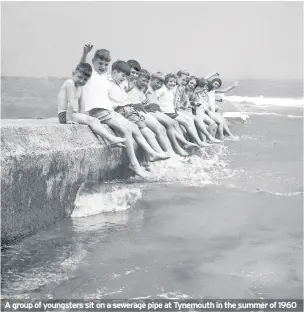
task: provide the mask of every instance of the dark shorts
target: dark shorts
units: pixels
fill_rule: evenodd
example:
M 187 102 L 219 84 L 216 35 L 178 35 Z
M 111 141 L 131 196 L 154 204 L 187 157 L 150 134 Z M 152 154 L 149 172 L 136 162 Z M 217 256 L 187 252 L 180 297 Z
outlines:
M 168 116 L 173 119 L 174 119 L 180 115 L 177 113 L 166 113 L 164 114 Z
M 125 105 L 127 106 L 122 106 L 117 108 L 116 111 L 118 113 L 125 117 L 128 120 L 134 123 L 141 129 L 146 127 L 145 122 L 145 117 L 140 114 L 132 105 Z
M 61 124 L 65 124 L 67 123 L 66 118 L 66 111 L 58 113 L 58 117 L 59 121 Z
M 101 123 L 109 120 L 112 119 L 111 111 L 105 109 L 99 108 L 94 108 L 90 110 L 89 113 L 90 116 L 98 119 Z

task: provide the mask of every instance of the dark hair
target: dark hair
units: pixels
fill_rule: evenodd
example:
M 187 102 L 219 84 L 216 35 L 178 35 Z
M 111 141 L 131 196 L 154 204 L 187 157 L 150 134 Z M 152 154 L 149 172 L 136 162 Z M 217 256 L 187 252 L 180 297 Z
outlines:
M 141 76 L 146 78 L 150 80 L 151 76 L 149 72 L 147 70 L 143 69 L 142 68 L 139 72 L 138 78 L 141 77 Z
M 187 83 L 189 83 L 190 80 L 195 80 L 196 84 L 197 87 L 198 83 L 198 78 L 194 76 L 190 76 L 188 79 Z
M 204 87 L 209 84 L 208 83 L 208 82 L 205 78 L 202 78 L 198 79 L 197 87 Z
M 176 81 L 177 77 L 174 73 L 168 73 L 165 77 L 165 84 L 167 84 L 169 80 L 169 79 L 174 78 Z
M 92 74 L 92 68 L 90 64 L 86 63 L 81 63 L 79 64 L 78 64 L 75 70 L 80 72 L 90 77 Z
M 212 81 L 208 80 L 208 91 L 211 91 L 213 88 L 213 84 L 214 82 L 218 82 L 219 83 L 219 87 L 221 87 L 222 83 L 222 82 L 220 78 L 213 78 L 215 79 L 210 80 Z
M 140 66 L 139 62 L 138 62 L 135 60 L 128 60 L 127 62 L 131 69 L 134 68 L 135 70 L 139 72 L 141 70 L 141 66 Z
M 164 74 L 160 72 L 155 72 L 157 73 L 152 73 L 151 78 L 151 80 L 157 80 L 155 79 L 162 81 L 164 84 L 165 78 Z
M 118 60 L 112 64 L 112 71 L 116 70 L 116 71 L 125 73 L 128 77 L 130 74 L 131 69 L 127 62 L 120 60 Z
M 181 70 L 177 72 L 177 77 L 180 77 L 184 75 L 189 76 L 190 76 L 189 72 L 182 70 Z
M 105 61 L 110 62 L 111 60 L 110 52 L 108 50 L 104 49 L 100 49 L 96 51 L 94 55 L 94 59 L 99 58 L 100 60 L 104 60 Z

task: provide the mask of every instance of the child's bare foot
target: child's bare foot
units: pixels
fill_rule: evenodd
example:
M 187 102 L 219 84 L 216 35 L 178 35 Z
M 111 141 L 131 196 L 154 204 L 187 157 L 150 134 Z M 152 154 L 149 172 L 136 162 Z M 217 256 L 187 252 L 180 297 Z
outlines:
M 208 143 L 221 143 L 224 142 L 215 138 L 210 138 L 208 141 Z
M 124 144 L 120 143 L 114 143 L 109 146 L 112 148 L 117 147 L 121 147 L 125 148 L 126 146 Z
M 151 172 L 151 168 L 149 162 L 143 162 L 142 165 L 146 171 Z
M 180 156 L 185 157 L 189 156 L 189 153 L 187 151 L 181 150 L 177 152 Z
M 152 162 L 163 160 L 171 158 L 169 157 L 171 156 L 166 153 L 155 153 L 155 154 L 150 156 L 149 161 Z
M 123 143 L 127 140 L 126 138 L 118 137 L 114 137 L 110 140 L 110 144 L 113 146 L 125 146 L 121 143 Z
M 187 151 L 191 152 L 189 153 L 194 152 L 200 149 L 200 148 L 197 144 L 193 143 L 190 143 L 190 142 L 186 144 L 182 147 Z
M 137 166 L 135 167 L 130 164 L 129 167 L 130 170 L 134 171 L 135 174 L 142 178 L 148 178 L 149 175 L 148 174 L 144 169 L 139 166 L 137 168 Z

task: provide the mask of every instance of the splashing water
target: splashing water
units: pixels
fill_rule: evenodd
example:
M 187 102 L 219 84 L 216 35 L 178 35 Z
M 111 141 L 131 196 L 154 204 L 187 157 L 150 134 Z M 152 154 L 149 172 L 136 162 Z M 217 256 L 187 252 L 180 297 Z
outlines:
M 169 159 L 165 161 L 151 164 L 152 173 L 149 180 L 156 180 L 157 182 L 174 183 L 178 182 L 188 186 L 202 186 L 210 184 L 217 184 L 217 180 L 225 178 L 231 175 L 231 171 L 225 161 L 224 157 L 227 153 L 227 147 L 220 145 L 212 145 L 214 146 L 202 151 L 202 156 L 196 156 L 196 155 L 186 158 L 181 157 L 175 154 Z
M 124 211 L 128 209 L 134 205 L 136 201 L 142 197 L 142 192 L 140 188 L 115 186 L 110 184 L 105 184 L 106 188 L 104 188 L 93 194 L 84 193 L 81 189 L 75 201 L 75 208 L 71 216 L 73 218 L 78 218 L 85 217 L 102 213 L 111 212 L 115 211 L 118 212 Z
M 134 184 L 129 185 L 125 183 L 121 184 L 116 181 L 109 183 L 105 183 L 101 186 L 97 186 L 93 184 L 81 187 L 75 201 L 75 208 L 71 216 L 73 218 L 80 218 L 111 212 L 123 212 L 131 208 L 142 196 L 142 189 L 153 183 L 164 183 L 168 184 L 181 183 L 188 186 L 201 186 L 213 184 L 217 184 L 219 180 L 231 177 L 234 173 L 229 169 L 224 157 L 227 151 L 227 147 L 220 145 L 215 145 L 202 151 L 200 156 L 194 155 L 190 157 L 184 158 L 177 155 L 173 154 L 171 158 L 165 161 L 150 164 L 151 168 L 151 172 L 149 178 L 143 183 L 138 177 L 131 178 L 132 182 L 140 182 L 134 188 Z

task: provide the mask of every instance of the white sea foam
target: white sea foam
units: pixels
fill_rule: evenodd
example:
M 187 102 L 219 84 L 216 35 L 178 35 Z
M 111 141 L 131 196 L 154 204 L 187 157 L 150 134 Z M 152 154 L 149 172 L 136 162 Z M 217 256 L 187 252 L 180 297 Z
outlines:
M 278 196 L 288 196 L 286 197 L 301 195 L 303 196 L 303 192 L 288 192 L 284 193 L 278 192 L 272 192 L 267 190 L 257 189 L 254 191 L 260 193 L 265 193 Z
M 273 112 L 247 112 L 248 115 L 266 116 L 272 116 L 292 118 L 299 119 L 303 119 L 303 116 L 301 115 L 292 115 L 290 114 L 286 115 Z
M 152 171 L 149 179 L 160 182 L 173 183 L 177 182 L 189 186 L 202 186 L 210 184 L 216 184 L 218 179 L 228 176 L 230 173 L 226 163 L 222 156 L 226 153 L 227 147 L 220 145 L 214 145 L 207 151 L 207 149 L 203 151 L 201 156 L 193 156 L 184 158 L 174 154 L 169 160 L 151 164 Z
M 251 104 L 259 106 L 274 106 L 293 107 L 303 107 L 304 105 L 304 99 L 284 98 L 270 98 L 261 96 L 257 97 L 237 96 L 225 96 L 224 98 L 231 102 L 236 103 L 240 103 L 245 104 L 243 103 Z
M 113 188 L 103 190 L 97 193 L 91 194 L 78 194 L 78 195 L 75 201 L 75 208 L 71 216 L 73 218 L 80 218 L 107 212 L 119 212 L 124 211 L 130 208 L 137 200 L 141 198 L 142 192 L 139 188 L 135 188 L 121 187 L 120 185 L 114 186 L 113 184 Z

